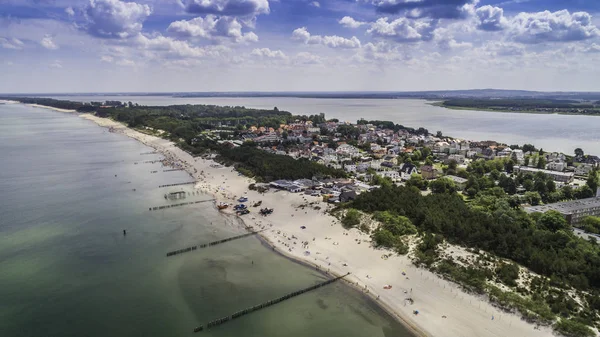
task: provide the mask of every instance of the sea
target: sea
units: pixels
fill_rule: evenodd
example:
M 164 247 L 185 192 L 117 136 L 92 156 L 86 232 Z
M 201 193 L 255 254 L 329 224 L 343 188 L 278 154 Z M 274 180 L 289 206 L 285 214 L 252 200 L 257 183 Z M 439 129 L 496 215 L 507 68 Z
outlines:
M 218 213 L 210 201 L 156 211 L 148 208 L 182 202 L 209 200 L 210 196 L 198 193 L 188 185 L 164 188 L 160 185 L 190 182 L 191 178 L 183 171 L 170 171 L 159 162 L 161 156 L 148 147 L 123 135 L 113 133 L 73 114 L 15 104 L 0 104 L 0 337 L 118 337 L 122 336 L 171 337 L 199 335 L 212 336 L 300 337 L 313 336 L 344 337 L 413 336 L 408 330 L 361 293 L 341 283 L 335 283 L 203 332 L 193 333 L 195 327 L 243 309 L 325 280 L 326 276 L 275 253 L 253 236 L 205 249 L 167 258 L 166 252 L 237 235 L 244 232 L 239 223 Z M 184 200 L 167 200 L 164 194 L 183 190 L 186 195 Z
M 573 155 L 575 148 L 581 148 L 588 154 L 600 155 L 600 116 L 512 113 L 470 110 L 453 110 L 431 105 L 429 101 L 414 99 L 342 99 L 320 98 L 266 97 L 202 97 L 136 96 L 57 96 L 56 99 L 68 99 L 76 101 L 90 101 L 111 100 L 130 101 L 144 105 L 207 104 L 227 106 L 244 106 L 250 108 L 278 109 L 301 115 L 325 113 L 326 118 L 335 118 L 354 123 L 360 119 L 391 121 L 412 128 L 425 127 L 433 134 L 440 130 L 445 135 L 474 141 L 493 140 L 509 144 L 532 144 L 549 152 L 555 151 Z

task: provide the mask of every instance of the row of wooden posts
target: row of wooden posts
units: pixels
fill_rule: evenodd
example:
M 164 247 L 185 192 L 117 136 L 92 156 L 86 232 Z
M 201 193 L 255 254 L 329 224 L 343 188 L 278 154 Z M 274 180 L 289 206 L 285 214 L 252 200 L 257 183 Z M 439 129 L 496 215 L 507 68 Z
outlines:
M 211 200 L 203 200 L 187 202 L 175 204 L 160 206 L 154 207 L 150 207 L 149 209 L 150 211 L 154 210 L 158 210 L 170 208 L 177 207 L 194 204 L 208 202 L 214 201 L 214 199 L 209 199 Z
M 223 324 L 229 321 L 262 309 L 276 304 L 308 292 L 322 287 L 337 281 L 349 275 L 351 273 L 347 273 L 347 274 L 331 279 L 301 290 L 296 291 L 281 297 L 254 306 L 237 312 L 231 315 L 218 319 L 212 321 L 206 324 L 206 327 L 202 326 L 196 327 L 193 332 L 198 332 Z
M 205 248 L 216 245 L 231 241 L 238 239 L 244 238 L 258 233 L 261 231 L 255 231 L 257 232 L 252 232 L 232 237 L 199 245 L 185 248 L 170 252 L 169 251 L 166 255 L 167 257 L 176 255 L 196 250 L 196 249 Z
M 163 185 L 159 185 L 159 188 L 169 187 L 176 186 L 186 185 L 195 184 L 195 181 L 191 181 L 193 182 L 178 183 Z

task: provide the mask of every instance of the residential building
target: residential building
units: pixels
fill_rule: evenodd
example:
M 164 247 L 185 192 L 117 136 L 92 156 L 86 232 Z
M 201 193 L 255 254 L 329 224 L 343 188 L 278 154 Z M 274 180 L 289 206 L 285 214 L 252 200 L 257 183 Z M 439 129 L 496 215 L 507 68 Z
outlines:
M 469 180 L 461 177 L 450 175 L 448 175 L 444 177 L 447 178 L 453 181 L 455 184 L 458 190 L 464 190 L 468 181 Z
M 450 154 L 446 160 L 447 164 L 448 163 L 453 160 L 456 161 L 457 164 L 463 164 L 465 161 L 465 156 L 457 154 Z
M 516 174 L 520 173 L 519 172 L 536 174 L 534 173 L 539 172 L 544 173 L 549 176 L 554 180 L 558 182 L 568 183 L 572 181 L 574 177 L 574 172 L 563 172 L 553 171 L 542 169 L 533 168 L 525 166 L 514 166 L 512 171 Z
M 576 167 L 575 172 L 576 175 L 581 175 L 586 176 L 593 170 L 594 166 L 593 164 L 589 164 L 583 163 L 581 164 L 580 164 Z
M 578 225 L 586 216 L 600 216 L 600 197 L 596 196 L 591 198 L 548 204 L 537 206 L 526 207 L 525 211 L 532 213 L 536 212 L 543 213 L 550 210 L 554 210 L 560 212 L 565 218 L 570 225 Z
M 520 149 L 516 149 L 512 151 L 511 156 L 511 157 L 516 163 L 521 164 L 524 162 L 524 154 L 522 150 Z
M 400 171 L 401 179 L 404 180 L 408 180 L 413 174 L 417 174 L 418 170 L 416 166 L 411 163 L 404 163 L 401 168 Z
M 556 171 L 560 171 L 560 172 L 564 171 L 567 166 L 567 164 L 559 159 L 554 159 L 553 161 L 548 163 L 547 165 L 547 169 L 549 170 Z
M 435 179 L 437 176 L 437 171 L 433 166 L 427 165 L 425 165 L 420 168 L 422 177 L 425 179 Z
M 393 181 L 401 180 L 400 179 L 401 177 L 399 172 L 397 171 L 389 170 L 391 171 L 384 171 L 377 173 L 380 175 L 385 178 L 385 177 L 389 178 Z

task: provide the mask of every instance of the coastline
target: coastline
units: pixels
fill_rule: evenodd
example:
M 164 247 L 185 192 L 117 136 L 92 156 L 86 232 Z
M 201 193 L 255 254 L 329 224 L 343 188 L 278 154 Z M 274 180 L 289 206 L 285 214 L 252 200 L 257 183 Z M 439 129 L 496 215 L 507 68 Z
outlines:
M 311 267 L 317 266 L 332 275 L 339 275 L 351 272 L 347 282 L 372 300 L 418 336 L 505 336 L 509 335 L 528 336 L 552 336 L 552 330 L 546 327 L 534 331 L 534 326 L 523 321 L 517 315 L 506 313 L 496 308 L 483 297 L 465 293 L 456 285 L 426 270 L 415 268 L 407 257 L 395 255 L 383 260 L 382 255 L 390 252 L 370 247 L 370 237 L 354 229 L 345 231 L 337 219 L 322 211 L 328 205 L 313 197 L 281 191 L 270 191 L 262 195 L 255 191 L 248 191 L 247 187 L 253 180 L 239 175 L 230 168 L 223 167 L 210 160 L 194 158 L 167 140 L 144 134 L 111 120 L 85 114 L 79 116 L 102 126 L 126 135 L 154 148 L 170 160 L 179 162 L 196 181 L 196 187 L 215 196 L 217 202 L 234 202 L 241 195 L 249 196 L 249 204 L 262 199 L 263 206 L 275 208 L 274 214 L 267 217 L 254 216 L 256 209 L 250 207 L 251 213 L 243 218 L 239 217 L 245 225 L 268 230 L 260 234 L 261 241 L 288 258 Z M 408 306 L 406 300 L 410 296 L 415 303 Z M 392 285 L 393 289 L 383 290 L 386 284 Z M 418 310 L 420 315 L 414 315 L 412 310 Z M 306 211 L 302 205 L 311 204 Z M 313 206 L 319 206 L 321 210 L 315 210 Z M 301 248 L 303 242 L 309 245 Z M 307 228 L 301 229 L 304 224 Z
M 43 108 L 52 110 L 60 112 L 66 112 L 73 113 L 77 112 L 76 110 L 66 109 L 57 108 L 53 107 L 36 104 L 24 104 L 31 107 Z M 19 102 L 14 102 L 17 103 L 21 103 Z
M 488 112 L 507 113 L 524 114 L 547 115 L 554 115 L 577 116 L 596 116 L 600 115 L 600 114 L 591 114 L 577 113 L 555 112 L 547 112 L 531 110 L 521 110 L 517 111 L 513 110 L 491 109 L 487 108 L 465 107 L 457 106 L 448 106 L 443 104 L 443 101 L 433 101 L 435 102 L 426 103 L 430 105 L 443 108 L 451 110 L 468 111 L 483 111 Z

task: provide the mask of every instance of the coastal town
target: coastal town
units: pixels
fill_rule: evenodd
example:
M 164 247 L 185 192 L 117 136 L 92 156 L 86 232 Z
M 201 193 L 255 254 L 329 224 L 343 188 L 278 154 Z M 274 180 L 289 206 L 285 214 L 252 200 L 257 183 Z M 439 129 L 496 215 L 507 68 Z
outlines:
M 303 192 L 313 195 L 323 195 L 329 203 L 347 202 L 353 200 L 361 193 L 378 187 L 378 182 L 387 181 L 399 186 L 412 185 L 420 187 L 425 195 L 433 190 L 428 184 L 435 185 L 441 178 L 467 198 L 475 196 L 480 189 L 476 180 L 468 178 L 477 170 L 477 162 L 502 163 L 484 175 L 491 178 L 490 186 L 501 186 L 506 192 L 519 198 L 519 202 L 528 212 L 554 210 L 560 211 L 570 224 L 579 224 L 585 216 L 600 216 L 600 203 L 595 186 L 581 189 L 577 196 L 572 192 L 585 186 L 589 176 L 600 166 L 600 157 L 593 155 L 585 155 L 581 148 L 572 155 L 554 152 L 545 152 L 529 144 L 523 146 L 503 144 L 495 141 L 471 141 L 442 136 L 442 131 L 434 135 L 422 130 L 385 128 L 386 122 L 369 122 L 362 120 L 355 124 L 334 120 L 316 124 L 309 120 L 298 120 L 292 123 L 280 125 L 278 129 L 258 125 L 235 131 L 218 126 L 215 130 L 205 131 L 202 136 L 215 141 L 227 147 L 237 147 L 253 143 L 265 152 L 288 156 L 298 160 L 306 160 L 347 172 L 347 178 L 333 179 L 317 179 L 279 180 L 270 182 L 269 186 L 295 193 Z M 535 175 L 546 175 L 552 182 L 539 189 L 532 185 Z M 567 199 L 585 199 L 570 203 L 579 207 L 562 207 Z M 556 195 L 560 190 L 567 191 L 567 195 Z

